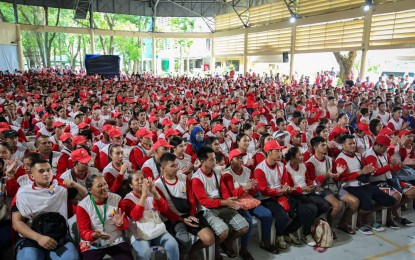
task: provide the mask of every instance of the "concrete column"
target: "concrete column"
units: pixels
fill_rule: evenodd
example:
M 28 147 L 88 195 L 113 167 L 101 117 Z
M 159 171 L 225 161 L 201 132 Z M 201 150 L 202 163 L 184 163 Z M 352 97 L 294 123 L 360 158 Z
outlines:
M 18 24 L 16 24 L 16 32 L 17 40 L 16 38 L 17 46 L 18 56 L 19 70 L 23 71 L 25 69 L 24 64 L 23 48 L 22 43 L 22 38 L 20 29 L 20 25 Z
M 296 25 L 293 25 L 291 34 L 291 42 L 290 57 L 290 81 L 294 73 L 294 60 L 295 54 L 296 36 Z
M 157 67 L 156 50 L 156 39 L 154 33 L 152 35 L 152 71 L 155 76 L 157 73 Z
M 214 75 L 215 71 L 215 65 L 214 48 L 214 38 L 212 37 L 211 36 L 210 41 L 210 71 L 212 76 Z
M 90 46 L 91 54 L 95 54 L 95 47 L 94 34 L 95 36 L 94 32 L 94 29 L 91 28 L 90 31 Z
M 364 81 L 364 79 L 366 71 L 366 63 L 367 52 L 369 48 L 369 42 L 370 38 L 371 26 L 373 10 L 373 6 L 372 6 L 365 16 L 364 26 L 363 33 L 363 39 L 362 46 L 363 46 L 361 58 L 361 64 L 359 73 L 359 77 L 361 81 Z
M 243 58 L 244 66 L 243 74 L 245 75 L 248 70 L 248 39 L 248 32 L 247 28 L 245 28 L 244 39 L 244 54 Z

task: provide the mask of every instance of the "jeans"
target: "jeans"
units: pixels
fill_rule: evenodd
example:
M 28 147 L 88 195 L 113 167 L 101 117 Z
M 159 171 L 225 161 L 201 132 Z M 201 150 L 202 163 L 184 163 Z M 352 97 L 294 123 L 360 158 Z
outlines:
M 261 230 L 262 234 L 262 240 L 265 241 L 270 241 L 271 239 L 271 230 L 273 218 L 271 211 L 265 207 L 261 205 L 259 205 L 259 206 L 255 208 L 248 211 L 246 210 L 238 210 L 239 214 L 243 216 L 249 224 L 249 228 L 247 233 L 244 234 L 241 238 L 241 247 L 247 247 L 252 234 L 253 223 L 252 216 L 254 216 L 260 220 L 262 226 Z
M 160 246 L 164 248 L 166 252 L 168 260 L 175 260 L 179 259 L 179 247 L 177 242 L 171 234 L 166 232 L 162 235 L 158 237 L 151 240 L 136 240 L 132 243 L 132 247 L 133 247 L 136 253 L 138 260 L 146 260 L 150 259 L 151 255 L 151 246 Z
M 279 203 L 272 199 L 267 199 L 262 201 L 263 205 L 270 210 L 275 220 L 275 224 L 276 232 L 277 236 L 287 235 L 294 232 L 300 228 L 301 227 L 301 223 L 299 219 L 300 218 L 291 219 L 288 213 L 283 209 Z
M 42 248 L 34 247 L 27 247 L 19 248 L 19 243 L 16 245 L 17 251 L 16 259 L 19 260 L 34 259 L 32 260 L 39 259 L 41 260 L 46 259 L 56 259 L 75 260 L 79 259 L 79 255 L 75 246 L 72 242 L 67 242 L 66 244 L 58 247 L 54 250 L 47 250 Z

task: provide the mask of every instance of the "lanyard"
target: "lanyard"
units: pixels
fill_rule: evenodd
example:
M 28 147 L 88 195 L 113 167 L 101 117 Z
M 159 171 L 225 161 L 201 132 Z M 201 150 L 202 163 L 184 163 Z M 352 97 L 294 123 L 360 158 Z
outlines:
M 107 203 L 104 204 L 104 210 L 103 214 L 104 216 L 103 218 L 92 196 L 91 194 L 90 197 L 90 198 L 93 204 L 95 210 L 97 214 L 99 219 L 103 226 L 103 230 L 105 233 L 105 225 L 104 225 L 106 218 Z
M 276 164 L 278 175 L 278 177 L 281 183 L 279 184 L 282 184 L 282 175 L 280 171 L 280 168 L 278 162 Z

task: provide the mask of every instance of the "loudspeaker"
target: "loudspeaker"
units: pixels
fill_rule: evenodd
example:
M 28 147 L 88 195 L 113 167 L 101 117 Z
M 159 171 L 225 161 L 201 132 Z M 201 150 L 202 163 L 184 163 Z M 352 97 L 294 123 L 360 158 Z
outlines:
M 283 52 L 283 63 L 288 63 L 289 61 L 288 52 Z

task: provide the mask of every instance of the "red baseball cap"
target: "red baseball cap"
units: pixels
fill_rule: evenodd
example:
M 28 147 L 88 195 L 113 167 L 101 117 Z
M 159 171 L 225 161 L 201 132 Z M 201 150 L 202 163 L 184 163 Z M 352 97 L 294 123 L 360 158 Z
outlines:
M 260 127 L 265 126 L 269 126 L 269 125 L 262 122 L 261 122 L 257 124 L 255 128 L 258 129 Z
M 86 128 L 84 127 L 89 127 L 89 124 L 85 123 L 86 122 L 82 122 L 78 124 L 78 128 L 81 129 Z
M 122 113 L 120 112 L 115 112 L 112 117 L 112 118 L 116 118 L 122 115 Z
M 242 152 L 237 149 L 233 149 L 229 154 L 229 161 L 233 161 L 231 160 L 235 157 L 237 157 L 241 155 L 243 156 L 247 154 L 243 152 Z
M 65 141 L 68 140 L 68 139 L 73 137 L 71 133 L 67 132 L 65 132 L 60 136 L 59 140 L 61 141 Z
M 362 131 L 367 135 L 373 135 L 373 134 L 370 130 L 369 125 L 366 123 L 359 123 L 358 125 L 358 129 Z
M 62 122 L 58 121 L 57 121 L 53 123 L 53 128 L 64 126 L 65 126 L 67 125 Z
M 148 138 L 152 138 L 152 132 L 146 128 L 141 128 L 136 132 L 135 136 L 139 138 L 144 137 Z
M 123 136 L 123 132 L 118 128 L 117 127 L 113 127 L 112 129 L 108 131 L 108 134 L 110 138 L 116 137 L 120 137 Z
M 286 148 L 286 146 L 280 146 L 276 140 L 271 140 L 267 142 L 264 146 L 264 152 L 267 152 L 273 150 L 281 150 Z
M 72 146 L 74 147 L 79 144 L 83 144 L 83 143 L 87 142 L 87 141 L 86 137 L 85 137 L 81 135 L 77 135 L 79 136 L 75 136 L 72 141 Z
M 165 118 L 163 119 L 161 124 L 163 125 L 161 126 L 171 126 L 173 125 L 173 121 L 169 118 Z
M 71 152 L 71 158 L 72 162 L 75 162 L 88 163 L 92 158 L 84 148 L 80 148 Z
M 216 133 L 221 131 L 225 129 L 225 127 L 219 124 L 215 124 L 212 129 L 211 131 L 212 133 Z
M 379 135 L 390 135 L 395 134 L 395 131 L 394 131 L 388 127 L 384 127 L 379 133 Z
M 151 122 L 155 122 L 159 120 L 158 119 L 157 117 L 151 117 L 147 120 L 151 123 Z
M 105 132 L 111 130 L 113 127 L 113 125 L 107 124 L 103 126 L 102 131 L 103 132 Z
M 258 115 L 261 115 L 261 112 L 257 110 L 252 113 L 252 117 L 254 117 Z
M 414 133 L 414 130 L 411 130 L 405 129 L 401 131 L 400 130 L 399 137 L 400 138 L 405 135 L 412 133 Z
M 229 161 L 230 161 L 235 157 L 237 157 L 241 155 L 243 156 L 247 154 L 237 149 L 235 149 L 233 150 L 229 153 Z
M 49 113 L 45 113 L 42 117 L 43 120 L 47 120 L 45 119 L 50 116 L 54 116 L 54 114 Z
M 155 150 L 162 146 L 168 148 L 173 148 L 173 146 L 168 143 L 165 139 L 159 139 L 155 144 L 154 143 L 153 150 Z
M 0 122 L 0 128 L 3 128 L 10 129 L 10 125 L 6 122 Z
M 167 129 L 164 133 L 166 139 L 167 138 L 171 136 L 176 136 L 180 134 L 181 133 L 176 130 L 172 128 Z
M 341 126 L 338 126 L 334 127 L 331 133 L 333 136 L 343 133 L 349 133 L 349 131 L 348 130 L 341 127 Z
M 176 114 L 181 110 L 175 107 L 171 109 L 170 110 L 170 114 Z
M 199 118 L 204 117 L 210 117 L 210 114 L 207 112 L 202 112 L 199 114 Z
M 188 120 L 186 124 L 186 126 L 188 126 L 192 124 L 196 124 L 195 125 L 199 123 L 195 120 L 197 119 L 191 118 L 189 119 Z
M 378 135 L 375 140 L 375 143 L 382 145 L 382 146 L 391 147 L 390 145 L 391 141 L 390 137 L 383 135 Z
M 230 123 L 233 124 L 237 124 L 241 122 L 241 120 L 234 118 L 232 118 Z

